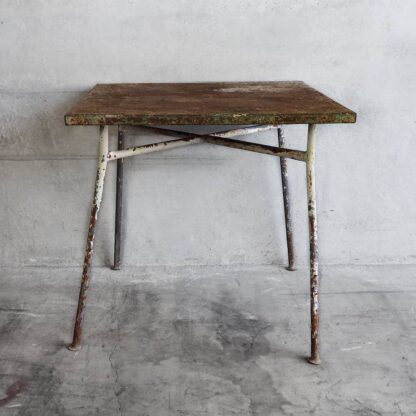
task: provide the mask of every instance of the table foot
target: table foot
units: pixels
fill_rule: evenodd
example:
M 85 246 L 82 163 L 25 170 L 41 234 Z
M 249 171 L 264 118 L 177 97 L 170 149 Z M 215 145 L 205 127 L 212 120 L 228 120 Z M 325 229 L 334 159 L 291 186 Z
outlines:
M 73 351 L 77 351 L 81 350 L 81 346 L 80 345 L 76 346 L 72 345 L 74 344 L 69 344 L 67 347 L 68 350 Z
M 320 358 L 309 357 L 307 360 L 310 364 L 317 365 L 319 365 L 321 362 Z

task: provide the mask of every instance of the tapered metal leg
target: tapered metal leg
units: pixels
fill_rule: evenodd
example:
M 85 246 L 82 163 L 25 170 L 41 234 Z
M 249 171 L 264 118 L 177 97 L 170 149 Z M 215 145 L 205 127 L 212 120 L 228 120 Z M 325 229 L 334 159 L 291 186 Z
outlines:
M 112 269 L 115 270 L 121 270 L 121 245 L 122 223 L 122 205 L 123 199 L 122 195 L 123 191 L 123 158 L 117 159 L 117 168 L 116 191 L 115 223 L 114 255 L 114 263 Z M 119 127 L 118 134 L 118 150 L 125 150 L 124 141 L 124 133 Z
M 286 231 L 286 235 L 288 256 L 288 265 L 287 269 L 291 271 L 296 270 L 295 265 L 295 257 L 293 244 L 292 223 L 292 219 L 289 188 L 288 182 L 287 163 L 287 159 L 281 156 L 280 161 L 281 175 L 284 210 Z M 280 126 L 277 129 L 279 147 L 285 148 L 285 142 L 283 130 Z
M 103 125 L 100 129 L 100 134 L 97 171 L 96 181 L 93 201 L 88 232 L 86 249 L 78 304 L 74 328 L 73 339 L 72 343 L 67 347 L 71 350 L 79 350 L 80 348 L 84 313 L 89 285 L 91 268 L 93 255 L 93 244 L 96 224 L 101 203 L 107 164 L 108 142 L 108 127 Z
M 315 174 L 315 158 L 316 136 L 316 125 L 310 124 L 308 130 L 307 158 L 306 165 L 308 205 L 309 231 L 310 253 L 310 298 L 311 320 L 311 355 L 308 361 L 313 364 L 320 364 L 320 350 L 319 329 L 320 323 L 319 300 L 319 285 L 318 262 L 317 216 L 316 209 Z

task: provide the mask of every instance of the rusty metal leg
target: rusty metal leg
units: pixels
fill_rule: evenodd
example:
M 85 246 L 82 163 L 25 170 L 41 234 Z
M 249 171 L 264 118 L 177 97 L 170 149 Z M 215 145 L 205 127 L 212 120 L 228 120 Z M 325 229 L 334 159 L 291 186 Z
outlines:
M 286 234 L 288 257 L 288 265 L 287 270 L 293 271 L 296 270 L 295 265 L 295 259 L 293 243 L 292 224 L 292 219 L 290 201 L 290 197 L 288 181 L 287 164 L 287 159 L 281 156 L 280 161 L 281 175 L 284 210 L 285 220 Z M 285 142 L 283 130 L 280 126 L 277 129 L 279 147 L 285 148 Z
M 108 144 L 108 126 L 100 126 L 100 134 L 98 160 L 97 172 L 93 202 L 91 212 L 84 263 L 80 289 L 78 305 L 75 322 L 72 343 L 67 347 L 71 350 L 75 351 L 80 349 L 84 312 L 89 284 L 93 253 L 93 244 L 96 224 L 101 203 L 107 164 Z
M 311 320 L 311 355 L 308 361 L 313 364 L 320 364 L 320 350 L 319 329 L 320 323 L 319 300 L 319 285 L 318 262 L 317 218 L 316 207 L 315 176 L 315 158 L 316 136 L 316 125 L 310 124 L 308 128 L 307 160 L 306 165 L 308 205 L 309 231 L 310 253 L 310 298 Z
M 121 245 L 122 223 L 122 202 L 123 182 L 123 158 L 117 159 L 117 168 L 116 191 L 116 196 L 115 219 L 115 229 L 114 252 L 114 263 L 112 269 L 115 270 L 121 270 Z M 118 134 L 118 150 L 125 150 L 124 141 L 124 133 L 119 127 Z

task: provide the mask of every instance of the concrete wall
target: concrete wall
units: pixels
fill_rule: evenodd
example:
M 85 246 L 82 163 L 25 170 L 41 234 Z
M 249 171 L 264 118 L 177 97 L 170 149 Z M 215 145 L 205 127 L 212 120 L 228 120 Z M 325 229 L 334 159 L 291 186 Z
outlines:
M 317 179 L 321 262 L 327 263 L 414 263 L 416 259 L 416 134 L 416 29 L 414 23 L 416 4 L 413 0 L 277 0 L 273 1 L 235 0 L 86 1 L 6 0 L 0 1 L 0 265 L 81 265 L 93 186 L 98 129 L 94 127 L 64 127 L 63 116 L 73 103 L 97 82 L 171 82 L 233 80 L 303 80 L 358 112 L 358 124 L 318 127 Z M 286 257 L 278 159 L 207 145 L 192 147 L 125 160 L 126 214 L 125 263 L 131 265 L 152 264 L 212 264 L 284 262 Z M 296 247 L 300 264 L 307 261 L 306 211 L 304 165 L 290 161 Z M 108 175 L 102 214 L 98 227 L 95 263 L 110 264 L 112 251 L 114 175 L 113 165 Z M 306 126 L 287 127 L 286 138 L 293 147 L 305 148 Z M 162 138 L 135 130 L 128 131 L 129 142 L 141 144 Z M 278 140 L 272 132 L 247 138 L 271 144 Z

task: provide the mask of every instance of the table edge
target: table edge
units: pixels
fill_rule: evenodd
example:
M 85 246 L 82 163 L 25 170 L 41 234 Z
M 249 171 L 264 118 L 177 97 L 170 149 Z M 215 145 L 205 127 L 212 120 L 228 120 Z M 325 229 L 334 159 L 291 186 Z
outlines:
M 67 126 L 82 125 L 179 125 L 237 125 L 260 124 L 269 124 L 273 125 L 284 124 L 333 124 L 356 123 L 357 114 L 354 112 L 350 110 L 343 112 L 315 114 L 254 114 L 240 113 L 218 114 L 196 115 L 171 114 L 157 115 L 139 115 L 117 114 L 89 114 L 70 113 L 66 114 L 64 119 Z

